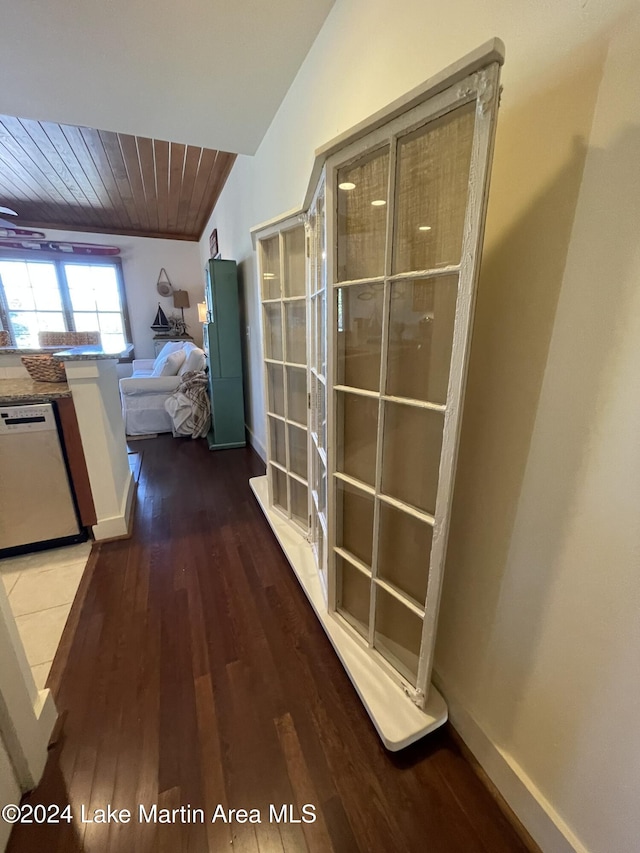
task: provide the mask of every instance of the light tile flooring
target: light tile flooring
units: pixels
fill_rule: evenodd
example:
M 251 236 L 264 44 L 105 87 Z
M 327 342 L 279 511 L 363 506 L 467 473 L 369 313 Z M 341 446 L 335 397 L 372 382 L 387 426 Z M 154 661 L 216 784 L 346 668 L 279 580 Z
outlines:
M 39 690 L 44 686 L 91 549 L 91 542 L 79 544 L 0 560 L 0 572 L 35 681 Z

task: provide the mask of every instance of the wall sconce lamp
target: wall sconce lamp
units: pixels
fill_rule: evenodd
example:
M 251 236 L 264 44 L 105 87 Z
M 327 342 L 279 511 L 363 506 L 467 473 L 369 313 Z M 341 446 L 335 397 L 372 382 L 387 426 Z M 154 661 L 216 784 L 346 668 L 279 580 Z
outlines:
M 198 314 L 198 318 L 199 322 L 203 324 L 207 322 L 207 307 L 205 301 L 197 303 Z

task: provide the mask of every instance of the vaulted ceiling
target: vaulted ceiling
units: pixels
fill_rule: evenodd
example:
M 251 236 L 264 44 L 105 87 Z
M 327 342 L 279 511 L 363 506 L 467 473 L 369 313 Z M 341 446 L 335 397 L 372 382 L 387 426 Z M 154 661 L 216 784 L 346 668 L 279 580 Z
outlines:
M 236 154 L 254 154 L 335 0 L 187 0 L 111 0 L 107 3 L 78 0 L 36 0 L 26 3 L 0 0 L 0 204 L 20 212 L 19 225 L 198 239 L 231 168 Z
M 199 238 L 228 176 L 237 155 L 200 147 L 75 126 L 0 116 L 0 204 L 13 209 L 19 214 L 15 221 L 16 227 L 30 226 L 195 240 Z

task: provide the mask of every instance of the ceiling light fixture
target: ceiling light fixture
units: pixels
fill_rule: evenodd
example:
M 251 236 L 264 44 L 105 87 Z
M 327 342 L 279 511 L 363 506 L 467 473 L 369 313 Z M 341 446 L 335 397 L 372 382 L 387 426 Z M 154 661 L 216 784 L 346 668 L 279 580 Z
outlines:
M 349 181 L 345 181 L 338 184 L 338 188 L 344 190 L 352 190 L 356 187 L 355 183 Z
M 371 202 L 371 205 L 377 207 L 385 206 L 386 204 L 386 200 L 380 199 L 376 199 Z
M 432 230 L 431 227 L 432 226 L 424 225 L 423 226 L 419 226 L 418 229 L 420 231 L 426 232 Z
M 263 278 L 266 279 L 273 279 L 276 277 L 274 273 L 268 272 L 267 272 L 263 274 Z

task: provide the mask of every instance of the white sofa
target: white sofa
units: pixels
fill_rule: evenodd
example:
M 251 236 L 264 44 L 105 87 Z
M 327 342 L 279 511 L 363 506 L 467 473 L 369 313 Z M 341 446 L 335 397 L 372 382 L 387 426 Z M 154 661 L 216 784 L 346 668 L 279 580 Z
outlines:
M 203 371 L 205 367 L 205 353 L 191 342 L 168 342 L 154 359 L 137 359 L 133 361 L 133 372 L 131 377 L 121 379 L 119 383 L 122 403 L 122 410 L 126 433 L 132 436 L 160 433 L 173 431 L 171 419 L 164 406 L 166 399 L 175 392 L 182 379 L 182 375 L 188 371 Z

